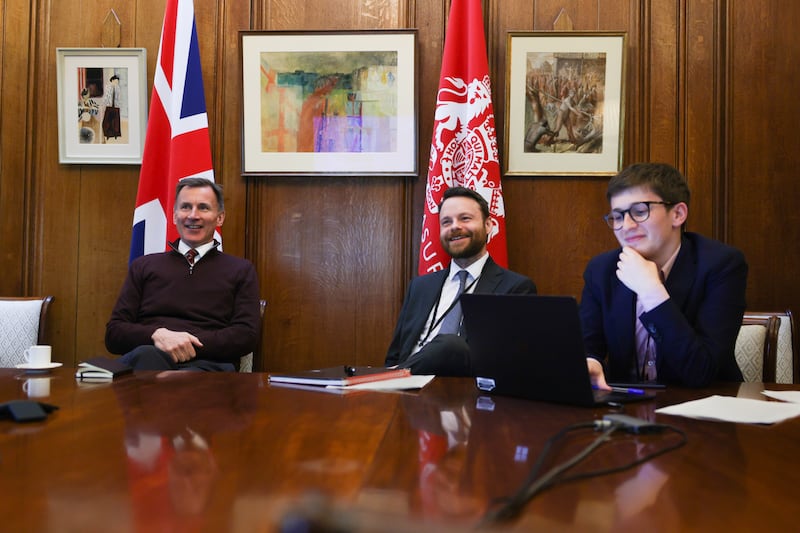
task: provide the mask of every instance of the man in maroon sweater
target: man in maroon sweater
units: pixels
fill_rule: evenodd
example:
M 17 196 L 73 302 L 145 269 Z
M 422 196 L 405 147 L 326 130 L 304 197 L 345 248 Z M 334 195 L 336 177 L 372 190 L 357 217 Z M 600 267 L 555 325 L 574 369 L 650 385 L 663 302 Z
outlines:
M 249 261 L 223 253 L 217 249 L 218 243 L 214 238 L 215 229 L 223 224 L 225 214 L 221 187 L 206 178 L 186 178 L 178 182 L 173 217 L 180 239 L 170 245 L 170 251 L 142 256 L 133 261 L 106 329 L 105 344 L 110 353 L 124 354 L 121 360 L 137 369 L 157 370 L 170 369 L 233 371 L 238 367 L 240 357 L 255 350 L 260 328 L 259 289 L 255 269 Z

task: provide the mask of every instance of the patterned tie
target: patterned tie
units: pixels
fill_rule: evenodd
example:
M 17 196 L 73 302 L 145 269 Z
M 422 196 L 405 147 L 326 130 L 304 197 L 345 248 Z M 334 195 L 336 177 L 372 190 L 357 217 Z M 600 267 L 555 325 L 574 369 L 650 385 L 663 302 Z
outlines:
M 189 265 L 192 266 L 194 265 L 195 259 L 197 257 L 198 253 L 196 249 L 192 248 L 185 253 L 185 256 Z
M 456 274 L 459 278 L 459 287 L 455 299 L 455 303 L 450 309 L 443 319 L 439 333 L 442 334 L 459 334 L 462 315 L 459 297 L 464 292 L 468 273 L 466 270 L 461 270 Z

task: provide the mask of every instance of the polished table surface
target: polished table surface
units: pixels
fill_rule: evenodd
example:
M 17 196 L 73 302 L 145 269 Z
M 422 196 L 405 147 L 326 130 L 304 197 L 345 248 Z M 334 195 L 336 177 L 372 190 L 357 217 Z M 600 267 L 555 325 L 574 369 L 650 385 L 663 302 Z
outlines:
M 72 377 L 74 369 L 60 368 L 46 374 L 30 374 L 14 369 L 0 369 L 0 401 L 34 398 L 60 407 L 46 421 L 23 424 L 0 420 L 0 531 L 271 531 L 306 520 L 338 526 L 344 531 L 463 531 L 476 525 L 487 510 L 514 492 L 526 477 L 548 438 L 569 424 L 593 421 L 614 410 L 583 408 L 480 395 L 469 379 L 438 378 L 421 391 L 410 393 L 351 392 L 344 394 L 270 386 L 266 374 L 138 373 L 107 384 L 81 384 Z M 702 421 L 654 414 L 655 408 L 714 394 L 756 396 L 764 388 L 779 390 L 799 387 L 753 383 L 723 385 L 705 390 L 668 388 L 651 401 L 626 406 L 626 414 L 680 428 L 689 437 L 686 445 L 624 472 L 559 484 L 534 497 L 515 520 L 488 529 L 508 530 L 665 531 L 796 530 L 800 505 L 800 418 L 768 426 Z M 575 472 L 614 467 L 677 440 L 677 434 L 667 432 L 655 435 L 618 435 L 600 447 Z M 596 431 L 572 432 L 551 450 L 550 466 L 568 458 L 596 437 Z

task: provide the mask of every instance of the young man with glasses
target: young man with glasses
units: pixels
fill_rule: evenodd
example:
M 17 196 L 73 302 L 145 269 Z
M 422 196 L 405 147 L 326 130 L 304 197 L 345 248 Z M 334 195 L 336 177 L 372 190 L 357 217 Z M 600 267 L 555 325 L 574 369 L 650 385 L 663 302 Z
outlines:
M 659 382 L 701 387 L 715 381 L 742 381 L 742 375 L 734 358 L 734 348 L 745 307 L 745 292 L 748 267 L 740 250 L 684 230 L 689 208 L 690 193 L 686 180 L 675 168 L 665 164 L 642 163 L 629 166 L 610 180 L 606 191 L 611 210 L 604 218 L 622 247 L 600 255 L 590 261 L 585 271 L 580 310 L 588 366 L 593 383 L 600 388 L 608 388 L 607 382 Z

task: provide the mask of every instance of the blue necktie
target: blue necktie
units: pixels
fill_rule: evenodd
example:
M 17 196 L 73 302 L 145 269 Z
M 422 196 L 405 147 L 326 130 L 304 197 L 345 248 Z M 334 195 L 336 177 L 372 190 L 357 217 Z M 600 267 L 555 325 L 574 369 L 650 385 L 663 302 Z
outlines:
M 461 307 L 459 298 L 465 289 L 468 272 L 465 270 L 461 270 L 456 274 L 459 278 L 459 287 L 455 299 L 455 303 L 449 310 L 442 321 L 441 327 L 439 333 L 442 334 L 459 334 L 462 316 Z

